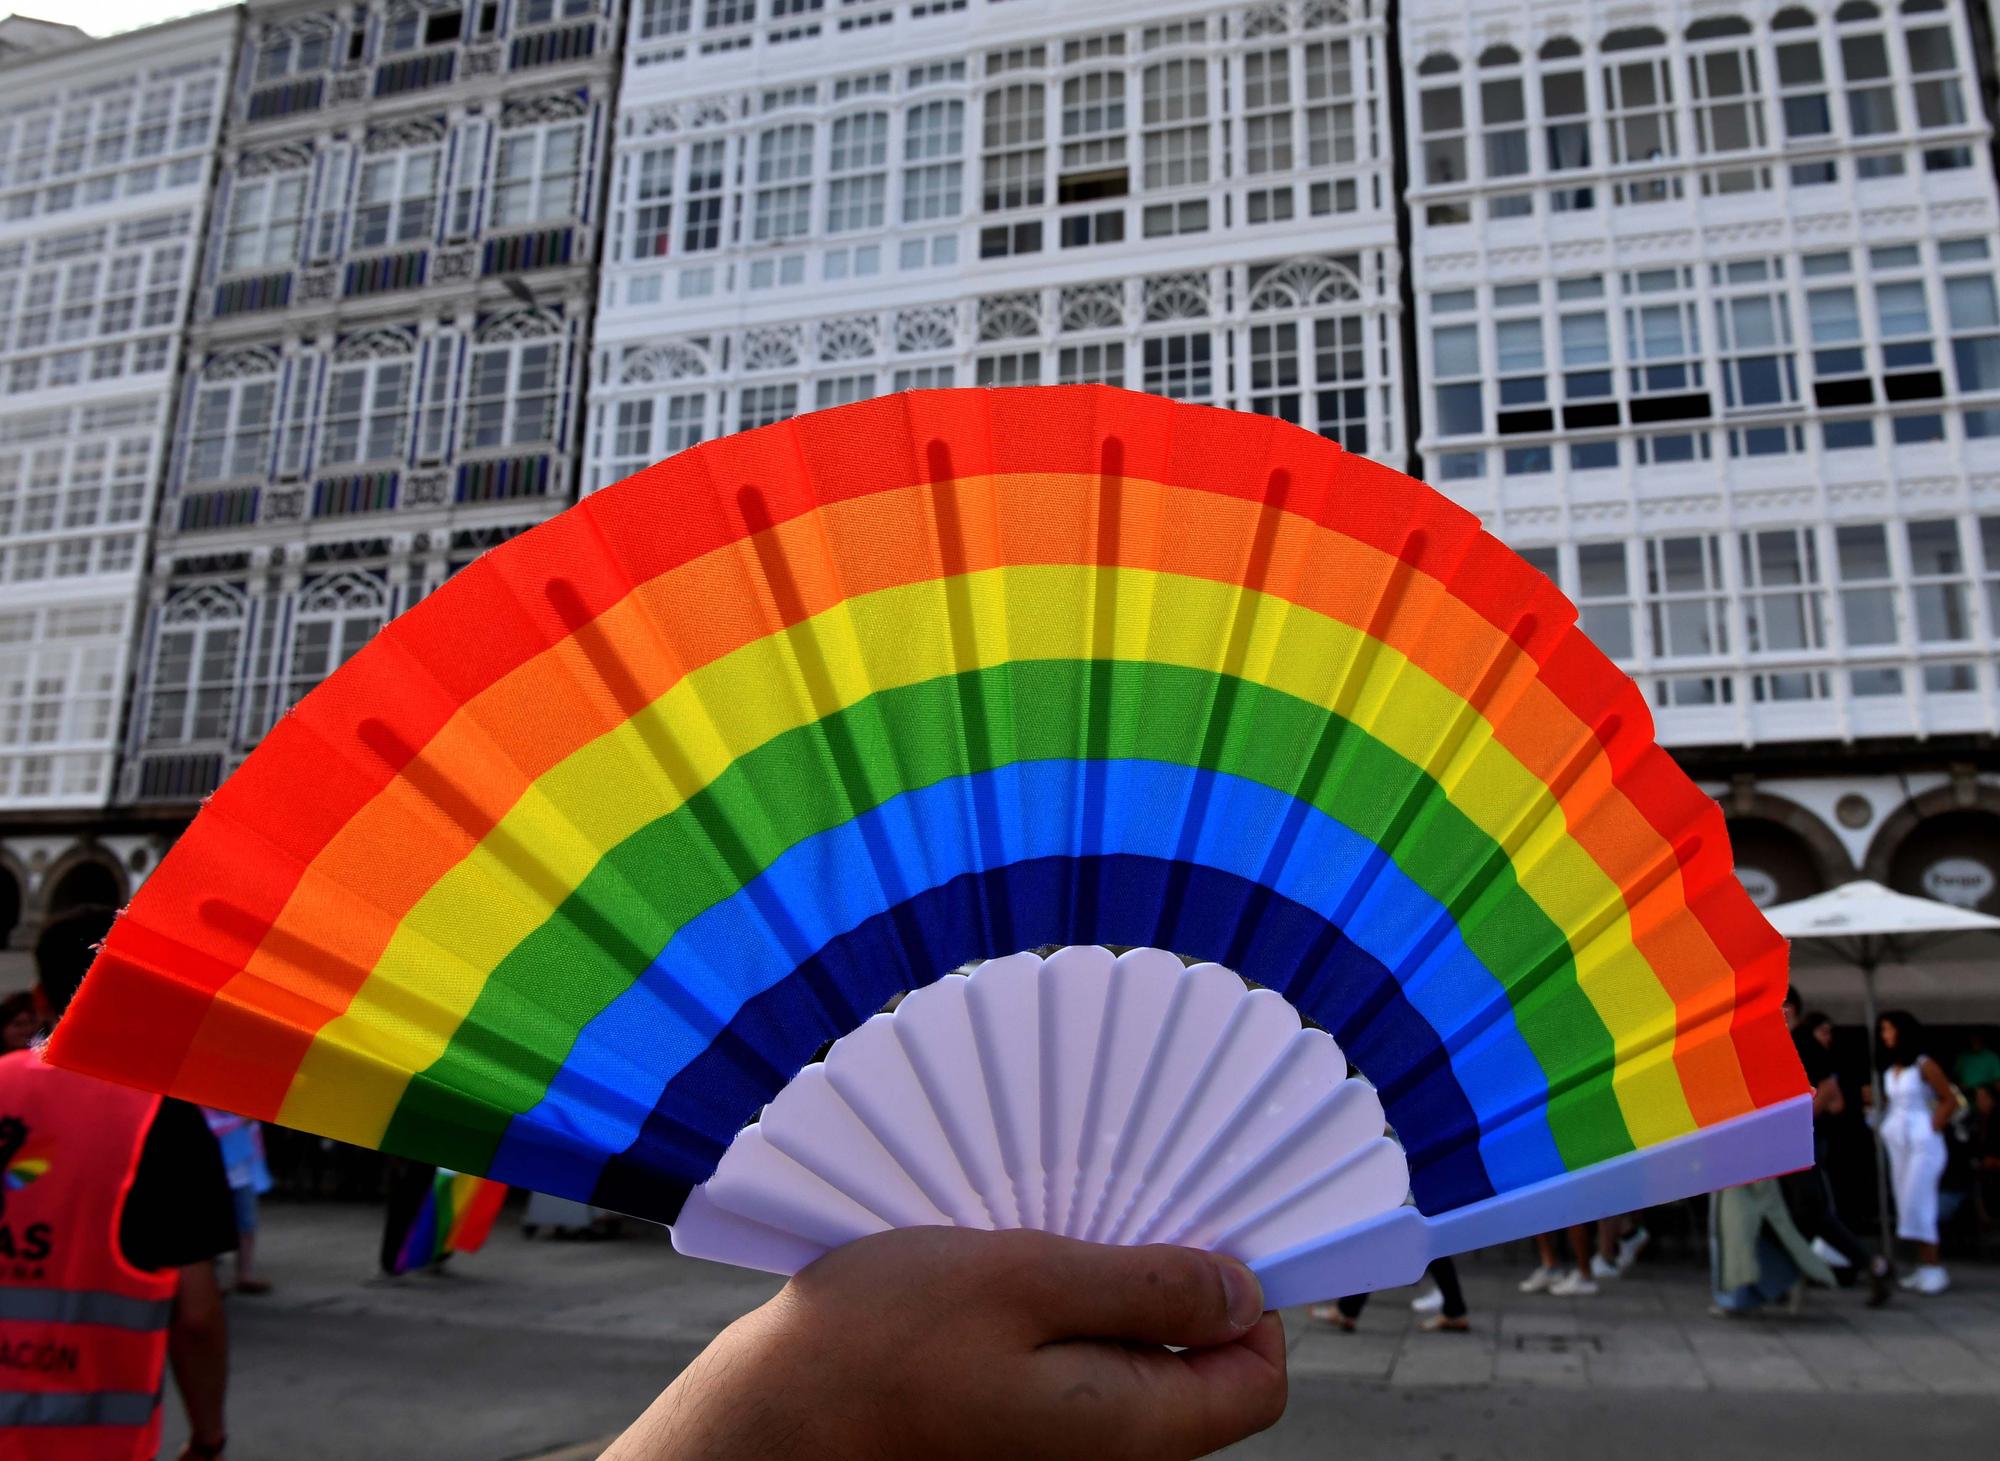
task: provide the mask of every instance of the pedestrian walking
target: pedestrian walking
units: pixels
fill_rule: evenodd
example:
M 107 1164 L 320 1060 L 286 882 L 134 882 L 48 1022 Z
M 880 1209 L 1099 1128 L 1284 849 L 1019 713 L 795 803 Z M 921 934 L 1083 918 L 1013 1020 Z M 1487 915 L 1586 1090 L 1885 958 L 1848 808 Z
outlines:
M 1418 1328 L 1426 1332 L 1463 1332 L 1469 1330 L 1468 1310 L 1455 1266 L 1450 1257 L 1434 1260 L 1426 1270 L 1441 1299 L 1437 1312 L 1429 1314 L 1418 1322 Z M 1343 1332 L 1353 1332 L 1369 1298 L 1367 1292 L 1342 1298 L 1333 1304 L 1317 1304 L 1309 1309 L 1310 1316 Z
M 431 1190 L 438 1170 L 436 1166 L 391 1156 L 385 1160 L 386 1196 L 383 1234 L 379 1251 L 378 1281 L 398 1281 L 401 1271 L 401 1259 L 411 1228 L 417 1219 Z
M 1517 1286 L 1522 1294 L 1546 1292 L 1555 1297 L 1589 1297 L 1599 1293 L 1598 1283 L 1591 1276 L 1594 1242 L 1589 1224 L 1580 1224 L 1563 1231 L 1539 1234 L 1535 1240 L 1539 1257 L 1538 1267 Z M 1574 1264 L 1565 1272 L 1560 1258 L 1560 1244 L 1566 1239 Z
M 272 1285 L 255 1272 L 255 1253 L 258 1222 L 258 1199 L 273 1187 L 265 1157 L 261 1126 L 256 1120 L 203 1107 L 203 1115 L 221 1151 L 234 1208 L 238 1238 L 233 1291 L 252 1297 L 268 1293 Z
M 1939 1192 L 1948 1157 L 1944 1132 L 1960 1108 L 1960 1098 L 1939 1064 L 1924 1051 L 1924 1029 L 1914 1016 L 1901 1010 L 1882 1013 L 1877 1026 L 1883 1089 L 1879 1101 L 1871 1091 L 1868 1098 L 1889 1164 L 1896 1216 L 1896 1237 L 1917 1246 L 1919 1267 L 1899 1282 L 1903 1288 L 1931 1296 L 1949 1288 L 1949 1275 L 1941 1264 L 1938 1246 Z
M 1796 1014 L 1796 1001 L 1789 997 L 1784 1010 L 1813 1097 L 1814 1167 L 1780 1178 L 1780 1188 L 1795 1223 L 1806 1238 L 1821 1245 L 1838 1259 L 1849 1278 L 1866 1273 L 1870 1288 L 1869 1306 L 1880 1307 L 1890 1296 L 1891 1265 L 1881 1252 L 1871 1252 L 1839 1217 L 1829 1177 L 1833 1158 L 1832 1123 L 1844 1113 L 1846 1102 L 1831 1053 L 1833 1026 L 1824 1013 Z
M 1782 1300 L 1796 1313 L 1803 1302 L 1804 1283 L 1809 1280 L 1831 1288 L 1836 1282 L 1834 1274 L 1793 1222 L 1777 1181 L 1768 1179 L 1726 1189 L 1713 1195 L 1710 1205 L 1710 1236 L 1713 1313 L 1722 1317 L 1736 1317 Z

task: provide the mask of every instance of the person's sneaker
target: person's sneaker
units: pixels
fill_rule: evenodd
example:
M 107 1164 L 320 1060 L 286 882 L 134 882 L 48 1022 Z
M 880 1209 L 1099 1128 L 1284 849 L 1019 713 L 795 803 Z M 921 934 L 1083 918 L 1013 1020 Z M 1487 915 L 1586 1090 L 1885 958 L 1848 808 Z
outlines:
M 1915 1292 L 1925 1295 L 1936 1295 L 1944 1293 L 1950 1286 L 1950 1280 L 1947 1271 L 1940 1265 L 1923 1265 L 1916 1270 L 1912 1287 Z
M 1829 1267 L 1837 1271 L 1851 1267 L 1849 1260 L 1823 1238 L 1817 1236 L 1812 1239 L 1811 1248 Z
M 1614 1261 L 1608 1260 L 1601 1254 L 1593 1254 L 1590 1265 L 1591 1277 L 1596 1280 L 1615 1280 L 1622 1276 L 1623 1271 Z
M 1580 1270 L 1576 1270 L 1561 1277 L 1550 1284 L 1547 1291 L 1554 1297 L 1580 1297 L 1593 1296 L 1599 1293 L 1599 1285 Z
M 1918 1291 L 1922 1269 L 1918 1269 L 1902 1275 L 1896 1279 L 1897 1287 L 1907 1291 Z
M 1560 1277 L 1559 1271 L 1553 1267 L 1539 1266 L 1517 1286 L 1520 1293 L 1533 1294 L 1549 1291 Z
M 1650 1241 L 1650 1232 L 1641 1225 L 1619 1241 L 1615 1260 L 1617 1269 L 1621 1276 L 1628 1272 Z
M 1441 1311 L 1444 1302 L 1441 1290 L 1433 1284 L 1429 1284 L 1410 1301 L 1411 1309 L 1419 1313 L 1433 1313 Z

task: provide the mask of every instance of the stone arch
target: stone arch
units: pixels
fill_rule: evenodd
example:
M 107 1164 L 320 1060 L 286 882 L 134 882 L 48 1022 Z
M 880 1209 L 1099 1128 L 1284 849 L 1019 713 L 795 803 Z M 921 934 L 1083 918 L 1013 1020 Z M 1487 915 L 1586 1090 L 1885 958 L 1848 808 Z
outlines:
M 1864 862 L 1866 875 L 1898 891 L 1955 902 L 1989 913 L 2000 913 L 2000 787 L 1963 777 L 1907 800 L 1885 819 L 1870 846 Z
M 1833 883 L 1825 876 L 1821 861 L 1803 837 L 1787 825 L 1761 816 L 1731 816 L 1726 818 L 1737 874 L 1755 904 L 1766 908 L 1824 892 Z
M 1724 795 L 1722 805 L 1739 871 L 1748 866 L 1766 872 L 1776 884 L 1776 895 L 1770 902 L 1789 901 L 1833 888 L 1855 879 L 1860 874 L 1841 839 L 1815 812 L 1790 799 L 1745 787 Z
M 0 949 L 15 947 L 27 911 L 26 894 L 28 880 L 25 869 L 10 854 L 0 851 Z
M 101 906 L 120 909 L 130 897 L 124 869 L 110 852 L 94 844 L 83 844 L 68 851 L 49 868 L 42 881 L 42 923 L 79 906 Z

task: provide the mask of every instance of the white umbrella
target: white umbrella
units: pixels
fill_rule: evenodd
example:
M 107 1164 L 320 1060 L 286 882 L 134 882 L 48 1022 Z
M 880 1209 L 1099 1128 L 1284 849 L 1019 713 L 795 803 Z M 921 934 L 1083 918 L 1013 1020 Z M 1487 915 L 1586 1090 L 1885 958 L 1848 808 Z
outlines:
M 1937 939 L 1963 933 L 2000 930 L 2000 919 L 1926 898 L 1902 894 L 1869 880 L 1857 880 L 1825 893 L 1763 910 L 1774 929 L 1794 943 L 1809 942 L 1857 967 L 1863 976 L 1871 1081 L 1878 1102 L 1882 1099 L 1876 1047 L 1878 1017 L 1875 993 L 1876 971 L 1884 961 L 1904 959 L 1915 949 Z M 1883 1249 L 1887 1250 L 1891 1234 L 1885 1162 L 1878 1149 L 1877 1164 L 1878 1207 Z

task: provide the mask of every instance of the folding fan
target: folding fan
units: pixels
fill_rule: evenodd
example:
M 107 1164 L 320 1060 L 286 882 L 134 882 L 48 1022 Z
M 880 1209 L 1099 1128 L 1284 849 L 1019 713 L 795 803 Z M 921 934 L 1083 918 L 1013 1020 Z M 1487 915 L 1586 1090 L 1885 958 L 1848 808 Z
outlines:
M 1175 1001 L 1157 961 L 1006 963 L 889 1018 L 936 1121 L 991 1125 L 955 1181 L 924 1189 L 920 1152 L 894 1153 L 910 1183 L 877 1220 L 1057 1224 L 1120 1240 L 1167 1233 L 1219 1245 L 1281 1191 L 1239 1189 L 1240 1170 L 1303 1145 L 1332 1169 L 1374 1148 L 1355 1103 L 1376 1099 L 1407 1168 L 1407 1205 L 1300 1201 L 1252 1235 L 1268 1297 L 1285 1303 L 1404 1281 L 1439 1254 L 1807 1165 L 1810 1100 L 1779 1013 L 1786 950 L 1734 880 L 1720 812 L 1654 743 L 1644 697 L 1581 633 L 1557 589 L 1425 486 L 1280 422 L 1093 387 L 905 393 L 703 444 L 598 494 L 487 555 L 401 618 L 288 714 L 213 798 L 120 919 L 50 1048 L 61 1064 L 666 1223 L 696 1249 L 756 1238 L 780 1268 L 860 1225 L 837 1183 L 759 1185 L 745 1176 L 789 1162 L 868 1161 L 893 1136 L 843 1103 L 886 1040 L 869 1017 L 969 960 L 1051 945 L 1149 946 L 1224 965 L 1255 984 L 1209 1015 L 1265 1031 L 1214 1056 L 1230 1072 L 1159 1071 L 1161 1090 L 1240 1092 L 1306 1061 L 1300 1121 L 1260 1157 L 1228 1144 L 1236 1112 L 1092 1101 L 1097 1073 L 1129 1070 L 1125 1024 Z M 1094 1113 L 1089 1163 L 1069 1151 L 1077 1100 Z M 1220 1048 L 1165 1041 L 1145 1061 L 1203 1061 Z M 1264 1030 L 1272 998 L 1288 1003 L 1283 1040 Z M 1195 970 L 1176 988 L 1222 990 L 1216 970 Z M 1294 1010 L 1325 1032 L 1292 1050 Z
M 504 1184 L 439 1168 L 407 1235 L 392 1271 L 399 1274 L 436 1263 L 452 1253 L 475 1253 L 483 1246 L 499 1214 L 508 1190 Z

